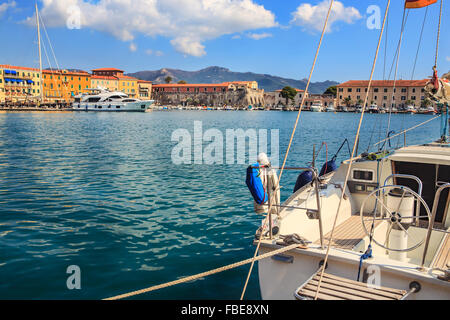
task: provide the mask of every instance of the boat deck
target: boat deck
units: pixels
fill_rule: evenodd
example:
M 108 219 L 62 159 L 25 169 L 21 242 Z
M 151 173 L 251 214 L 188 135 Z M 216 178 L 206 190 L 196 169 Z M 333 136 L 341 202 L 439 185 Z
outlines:
M 351 217 L 336 227 L 333 236 L 333 240 L 331 244 L 332 247 L 351 250 L 363 239 L 366 237 L 362 224 L 361 217 L 358 215 Z M 325 240 L 325 245 L 327 245 L 331 235 L 331 232 L 330 232 L 324 236 Z M 371 227 L 371 221 L 366 221 L 365 224 L 368 231 Z M 375 226 L 376 227 L 382 222 L 380 221 L 376 221 Z M 320 239 L 315 242 L 315 244 L 320 244 Z

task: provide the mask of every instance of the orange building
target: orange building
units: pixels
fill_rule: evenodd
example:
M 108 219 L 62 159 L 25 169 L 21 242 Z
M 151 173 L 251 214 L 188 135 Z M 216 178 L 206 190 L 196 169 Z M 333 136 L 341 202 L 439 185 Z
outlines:
M 44 84 L 43 88 L 44 96 L 44 102 L 57 103 L 68 103 L 72 102 L 75 96 L 82 93 L 87 93 L 91 86 L 91 76 L 89 73 L 82 71 L 54 70 L 43 70 L 43 76 Z

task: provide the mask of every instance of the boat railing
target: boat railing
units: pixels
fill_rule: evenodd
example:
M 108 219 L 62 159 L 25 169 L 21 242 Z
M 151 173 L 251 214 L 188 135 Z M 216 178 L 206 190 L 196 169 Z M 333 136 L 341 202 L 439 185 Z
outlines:
M 425 263 L 426 257 L 428 250 L 429 245 L 432 232 L 433 231 L 434 223 L 436 216 L 440 198 L 442 191 L 448 188 L 450 188 L 450 183 L 447 183 L 438 188 L 436 192 L 433 205 L 431 216 L 429 223 L 426 240 L 425 242 L 425 246 L 423 254 L 421 267 L 423 270 Z
M 319 228 L 321 248 L 324 249 L 324 243 L 323 224 L 321 211 L 320 196 L 320 186 L 321 184 L 319 175 L 317 169 L 312 167 L 286 167 L 282 170 L 291 171 L 307 171 L 311 172 L 313 176 L 311 184 L 315 189 L 316 196 L 317 210 L 318 211 L 311 215 L 318 220 L 319 224 Z M 314 210 L 306 208 L 302 208 L 293 206 L 286 206 L 275 204 L 271 204 L 270 201 L 271 197 L 269 197 L 269 201 L 268 206 L 271 207 L 283 208 L 298 209 L 304 209 L 310 212 Z M 269 214 L 269 227 L 270 239 L 273 240 L 273 225 L 272 216 L 273 215 Z M 281 170 L 282 168 L 275 167 L 271 167 L 268 169 Z M 255 169 L 260 169 L 261 167 L 251 166 Z M 280 189 L 280 187 L 277 188 Z

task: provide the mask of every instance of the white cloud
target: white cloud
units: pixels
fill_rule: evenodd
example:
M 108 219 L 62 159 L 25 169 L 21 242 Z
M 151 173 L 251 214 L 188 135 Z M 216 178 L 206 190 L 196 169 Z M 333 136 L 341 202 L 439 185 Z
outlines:
M 251 33 L 247 34 L 248 37 L 254 40 L 259 40 L 267 38 L 272 37 L 272 34 L 268 33 L 264 33 L 258 34 L 254 33 Z
M 137 45 L 134 43 L 130 43 L 130 44 L 129 48 L 131 52 L 136 52 L 137 50 Z
M 164 53 L 163 52 L 158 50 L 159 51 L 154 51 L 150 49 L 148 49 L 147 51 L 146 49 L 146 54 L 149 55 L 154 55 L 158 57 L 160 57 L 164 55 Z
M 301 26 L 308 30 L 318 31 L 322 31 L 329 8 L 330 4 L 330 0 L 325 0 L 314 6 L 307 3 L 300 5 L 294 13 L 292 13 L 293 18 L 290 23 Z M 331 32 L 333 24 L 337 22 L 342 22 L 350 24 L 362 18 L 362 16 L 356 8 L 352 7 L 345 7 L 341 1 L 335 1 L 330 16 L 326 32 Z
M 446 59 L 449 63 L 450 61 L 450 56 L 447 56 Z
M 14 1 L 10 1 L 6 2 L 0 3 L 0 17 L 4 16 L 3 15 L 8 9 L 13 8 L 16 6 L 16 2 Z
M 47 25 L 51 27 L 61 27 L 66 25 L 66 21 L 71 20 L 71 13 L 67 8 L 79 7 L 81 15 L 81 28 L 88 28 L 111 34 L 120 40 L 132 42 L 138 34 L 154 37 L 159 36 L 168 37 L 176 50 L 184 54 L 200 57 L 206 54 L 204 42 L 229 34 L 277 26 L 274 14 L 252 0 L 99 0 L 95 2 L 88 0 L 42 0 L 43 6 L 41 14 Z M 33 24 L 33 17 L 29 17 L 28 22 Z

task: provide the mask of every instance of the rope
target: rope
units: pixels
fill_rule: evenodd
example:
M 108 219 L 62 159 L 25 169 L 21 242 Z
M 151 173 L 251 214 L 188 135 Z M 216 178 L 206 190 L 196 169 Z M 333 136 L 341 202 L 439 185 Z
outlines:
M 112 297 L 103 300 L 118 300 L 127 298 L 158 290 L 169 287 L 188 282 L 192 281 L 215 274 L 219 273 L 239 267 L 250 263 L 256 261 L 262 260 L 297 248 L 306 249 L 306 248 L 297 243 L 283 248 L 258 256 L 258 257 L 249 259 L 225 266 L 212 270 L 195 275 L 186 277 L 181 279 L 166 283 L 135 291 Z
M 424 18 L 420 35 L 419 42 L 417 50 L 414 64 L 412 73 L 411 80 L 413 80 L 414 79 L 415 71 L 417 63 L 419 53 L 421 46 L 421 45 L 423 38 L 423 34 L 429 7 L 427 6 L 425 13 Z
M 309 76 L 308 80 L 302 100 L 300 106 L 297 116 L 295 124 L 292 132 L 288 147 L 284 158 L 283 163 L 278 181 L 277 189 L 279 189 L 279 185 L 282 177 L 287 160 L 294 138 L 298 124 L 308 92 L 311 80 L 315 67 L 318 57 L 324 36 L 327 28 L 329 19 L 333 4 L 334 4 L 334 0 L 331 0 L 324 26 L 315 56 L 314 60 Z M 252 261 L 243 290 L 240 300 L 243 300 L 254 265 L 254 261 Z M 261 233 L 253 259 L 255 260 L 261 244 L 262 238 L 262 233 Z M 272 204 L 269 205 L 268 215 L 264 222 L 263 227 L 264 228 L 268 221 L 269 217 L 271 217 L 271 208 Z
M 389 11 L 391 0 L 388 0 L 385 14 L 383 22 L 383 26 L 381 30 L 378 43 L 374 60 L 369 81 L 367 93 L 365 98 L 365 102 L 362 108 L 362 111 L 356 135 L 352 153 L 344 185 L 342 189 L 342 193 L 337 210 L 331 233 L 329 239 L 329 243 L 327 247 L 327 250 L 323 266 L 326 266 L 329 257 L 331 245 L 333 240 L 334 233 L 336 228 L 338 218 L 348 183 L 349 178 L 352 166 L 357 145 L 359 139 L 360 133 L 361 128 L 364 117 L 366 105 L 371 87 L 374 73 L 381 43 L 387 18 L 387 15 Z M 323 278 L 325 272 L 325 268 L 323 268 L 320 277 L 315 296 L 315 300 L 317 300 L 320 290 Z
M 442 17 L 443 5 L 443 0 L 441 0 L 440 8 L 440 12 L 438 28 L 437 41 L 436 47 L 435 64 L 434 66 L 437 68 L 437 64 L 439 49 L 440 34 L 441 24 Z

